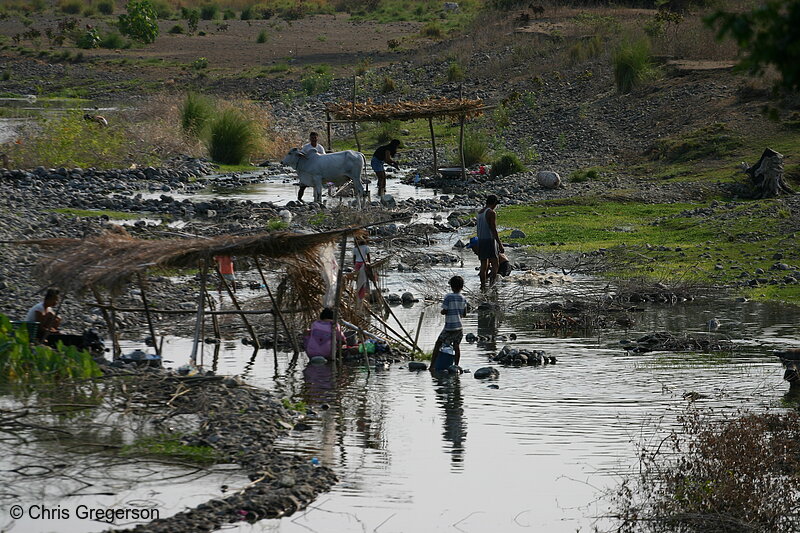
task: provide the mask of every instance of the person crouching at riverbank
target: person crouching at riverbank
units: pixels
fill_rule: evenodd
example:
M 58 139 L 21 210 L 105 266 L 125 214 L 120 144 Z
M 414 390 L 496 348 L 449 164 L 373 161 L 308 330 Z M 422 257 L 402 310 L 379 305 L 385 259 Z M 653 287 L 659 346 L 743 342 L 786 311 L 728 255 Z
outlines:
M 334 325 L 333 321 L 334 315 L 331 309 L 325 307 L 320 314 L 319 319 L 313 322 L 304 337 L 304 348 L 309 359 L 313 357 L 323 357 L 330 360 L 332 353 L 332 344 L 334 336 L 334 328 L 337 344 L 337 351 L 345 341 L 345 337 L 338 325 Z
M 48 289 L 45 294 L 43 301 L 31 307 L 26 316 L 26 322 L 38 322 L 37 338 L 44 339 L 51 333 L 57 333 L 62 320 L 56 313 L 54 309 L 58 304 L 60 294 L 57 289 Z
M 445 323 L 444 327 L 436 341 L 434 348 L 430 365 L 430 371 L 434 370 L 439 351 L 444 345 L 449 345 L 453 347 L 454 351 L 454 364 L 458 367 L 460 360 L 460 345 L 463 335 L 463 327 L 460 319 L 466 315 L 466 299 L 460 294 L 464 285 L 464 279 L 460 276 L 454 276 L 448 281 L 452 292 L 446 295 L 443 300 L 441 314 L 445 316 Z

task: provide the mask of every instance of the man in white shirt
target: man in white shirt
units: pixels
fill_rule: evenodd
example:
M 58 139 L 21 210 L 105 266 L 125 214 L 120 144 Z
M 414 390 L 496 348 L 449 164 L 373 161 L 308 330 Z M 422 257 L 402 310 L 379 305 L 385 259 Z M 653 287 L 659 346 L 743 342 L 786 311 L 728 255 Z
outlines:
M 46 334 L 57 332 L 61 322 L 61 318 L 57 316 L 53 308 L 58 304 L 59 298 L 59 291 L 56 289 L 48 289 L 42 302 L 35 305 L 29 310 L 25 321 L 32 322 L 38 322 L 38 336 L 41 340 Z
M 311 131 L 309 137 L 309 142 L 302 146 L 301 151 L 302 153 L 307 154 L 312 151 L 317 151 L 320 155 L 324 155 L 326 153 L 325 149 L 318 141 L 318 136 L 317 132 Z M 298 201 L 302 201 L 302 197 L 303 197 L 306 186 L 301 183 L 299 188 L 298 195 Z

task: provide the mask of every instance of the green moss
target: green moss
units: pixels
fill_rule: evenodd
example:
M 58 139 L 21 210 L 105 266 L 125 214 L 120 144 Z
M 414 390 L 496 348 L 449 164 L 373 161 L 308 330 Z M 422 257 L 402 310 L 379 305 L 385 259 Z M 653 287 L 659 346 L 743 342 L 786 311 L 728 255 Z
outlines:
M 727 156 L 744 144 L 741 138 L 729 131 L 726 125 L 722 123 L 713 123 L 683 135 L 657 140 L 654 146 L 653 154 L 655 158 L 661 159 L 672 162 L 681 162 L 707 158 Z
M 206 446 L 191 446 L 182 444 L 180 434 L 159 434 L 138 439 L 134 443 L 124 446 L 120 451 L 121 455 L 129 456 L 144 457 L 148 456 L 165 458 L 201 464 L 211 464 L 217 461 L 218 453 L 214 448 Z
M 305 414 L 307 410 L 307 405 L 304 401 L 292 402 L 287 398 L 282 398 L 282 405 L 287 409 L 299 412 Z
M 258 168 L 250 164 L 234 165 L 218 164 L 220 174 L 221 173 L 244 172 L 252 172 L 258 170 Z

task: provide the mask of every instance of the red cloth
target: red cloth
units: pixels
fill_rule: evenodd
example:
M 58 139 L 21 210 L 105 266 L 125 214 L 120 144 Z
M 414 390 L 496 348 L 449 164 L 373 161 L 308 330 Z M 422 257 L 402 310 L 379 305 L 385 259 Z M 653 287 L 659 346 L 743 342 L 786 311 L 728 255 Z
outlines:
M 232 258 L 229 256 L 215 256 L 215 260 L 217 261 L 219 270 L 221 274 L 234 274 L 234 267 Z

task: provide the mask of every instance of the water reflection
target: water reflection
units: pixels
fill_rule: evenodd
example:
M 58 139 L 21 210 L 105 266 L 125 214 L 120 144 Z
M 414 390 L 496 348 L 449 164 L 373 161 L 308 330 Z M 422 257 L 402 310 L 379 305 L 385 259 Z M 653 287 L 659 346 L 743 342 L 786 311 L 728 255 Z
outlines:
M 438 375 L 433 377 L 437 405 L 444 410 L 444 427 L 443 436 L 445 443 L 451 443 L 447 447 L 451 457 L 451 467 L 457 471 L 463 469 L 467 425 L 464 415 L 463 399 L 461 391 L 460 375 Z
M 500 323 L 499 318 L 500 311 L 497 306 L 489 303 L 482 303 L 477 310 L 477 334 L 480 340 L 478 345 L 491 352 L 495 352 L 497 349 L 496 337 Z

